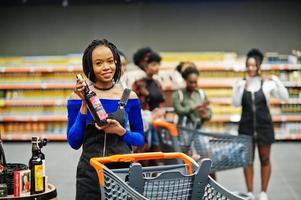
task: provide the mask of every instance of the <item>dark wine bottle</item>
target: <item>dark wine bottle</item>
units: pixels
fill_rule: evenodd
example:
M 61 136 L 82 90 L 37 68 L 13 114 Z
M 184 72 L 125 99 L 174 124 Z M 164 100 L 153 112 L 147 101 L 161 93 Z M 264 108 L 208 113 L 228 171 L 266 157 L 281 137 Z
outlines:
M 29 164 L 29 168 L 31 171 L 31 182 L 30 193 L 33 194 L 37 194 L 45 192 L 45 182 L 43 178 L 43 164 L 40 153 L 38 143 L 38 137 L 32 137 L 32 156 L 30 159 Z
M 106 120 L 108 116 L 96 94 L 94 91 L 90 90 L 88 84 L 84 81 L 85 86 L 84 95 L 85 100 L 87 104 L 89 110 L 98 126 L 102 126 L 106 124 L 107 124 L 107 122 Z M 83 78 L 81 74 L 77 74 L 77 79 L 83 81 Z

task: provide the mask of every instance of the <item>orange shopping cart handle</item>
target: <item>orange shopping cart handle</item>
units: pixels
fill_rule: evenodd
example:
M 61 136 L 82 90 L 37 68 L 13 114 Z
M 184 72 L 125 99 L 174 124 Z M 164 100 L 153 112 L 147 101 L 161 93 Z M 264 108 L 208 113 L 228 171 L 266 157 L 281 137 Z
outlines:
M 181 159 L 186 165 L 188 174 L 192 174 L 192 162 L 194 165 L 198 165 L 192 158 L 183 153 L 176 152 L 174 153 L 150 152 L 152 153 L 144 153 L 126 154 L 116 155 L 105 157 L 99 157 L 91 158 L 90 161 L 90 165 L 97 169 L 101 169 L 105 166 L 103 164 L 107 163 L 118 162 L 133 162 L 141 160 L 148 160 L 169 159 Z
M 179 136 L 178 135 L 176 124 L 165 121 L 161 119 L 156 119 L 158 120 L 154 120 L 152 123 L 155 128 L 166 128 L 171 135 L 175 137 Z

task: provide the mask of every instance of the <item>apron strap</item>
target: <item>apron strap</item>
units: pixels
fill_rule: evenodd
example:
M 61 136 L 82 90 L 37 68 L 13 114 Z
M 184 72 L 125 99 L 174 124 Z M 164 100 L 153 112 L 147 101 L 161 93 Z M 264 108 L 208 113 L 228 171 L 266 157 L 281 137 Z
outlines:
M 119 106 L 121 109 L 124 108 L 127 103 L 131 90 L 132 89 L 126 88 L 123 90 L 123 92 L 122 96 L 119 102 Z

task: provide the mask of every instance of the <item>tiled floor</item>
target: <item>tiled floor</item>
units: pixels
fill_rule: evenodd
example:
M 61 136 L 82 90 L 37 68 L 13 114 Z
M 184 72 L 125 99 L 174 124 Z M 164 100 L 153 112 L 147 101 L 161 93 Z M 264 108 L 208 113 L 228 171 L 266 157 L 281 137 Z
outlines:
M 268 193 L 271 200 L 301 200 L 301 143 L 287 143 L 277 143 L 272 146 L 272 173 Z M 75 173 L 77 164 L 81 151 L 82 150 L 73 150 L 65 143 L 49 143 L 43 150 L 46 156 L 46 172 L 49 178 L 49 182 L 56 186 L 59 200 L 72 200 L 75 196 Z M 245 186 L 242 169 L 235 169 L 217 173 L 218 182 L 232 191 L 245 192 Z M 27 163 L 31 155 L 31 144 L 29 143 L 4 143 L 4 147 L 6 158 L 8 162 L 16 162 Z M 257 194 L 260 190 L 260 171 L 258 157 L 256 154 L 255 167 L 255 193 Z

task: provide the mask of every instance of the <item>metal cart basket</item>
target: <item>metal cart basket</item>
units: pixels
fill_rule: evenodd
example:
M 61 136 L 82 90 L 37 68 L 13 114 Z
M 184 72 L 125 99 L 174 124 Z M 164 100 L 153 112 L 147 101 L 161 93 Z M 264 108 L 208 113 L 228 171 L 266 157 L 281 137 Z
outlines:
M 236 168 L 241 167 L 245 167 L 253 162 L 252 137 L 245 135 L 232 135 L 224 133 L 209 133 L 203 132 L 199 130 L 182 127 L 177 127 L 175 124 L 160 120 L 157 120 L 153 122 L 154 127 L 156 127 L 159 138 L 160 144 L 163 152 L 182 152 L 190 155 L 197 160 L 201 158 L 210 158 L 212 161 L 212 166 L 210 170 L 212 172 Z
M 182 153 L 167 153 L 157 152 L 155 153 L 150 153 L 128 154 L 97 158 L 91 158 L 90 163 L 97 172 L 102 193 L 102 197 L 106 199 L 118 199 L 122 200 L 126 199 L 145 200 L 149 199 L 154 200 L 172 200 L 176 199 L 183 200 L 188 199 L 198 200 L 202 199 L 207 200 L 215 199 L 219 200 L 240 200 L 244 199 L 224 188 L 208 176 L 211 163 L 210 159 L 205 159 L 201 161 L 199 165 L 190 157 Z M 184 163 L 175 165 L 159 166 L 143 167 L 138 163 L 133 163 L 142 160 L 151 160 L 153 159 L 180 159 Z M 130 162 L 132 163 L 129 168 L 117 169 L 108 169 L 104 164 L 114 162 Z

